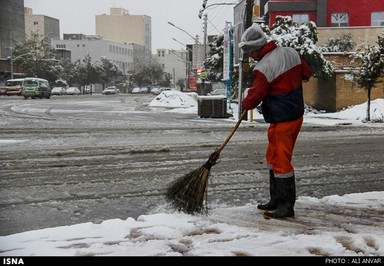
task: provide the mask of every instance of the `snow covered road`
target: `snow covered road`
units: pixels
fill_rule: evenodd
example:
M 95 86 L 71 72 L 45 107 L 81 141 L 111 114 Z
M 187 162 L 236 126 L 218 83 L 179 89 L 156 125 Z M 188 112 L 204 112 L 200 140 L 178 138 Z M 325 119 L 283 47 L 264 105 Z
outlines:
M 147 106 L 154 97 L 150 95 L 122 95 L 116 96 L 89 96 L 54 98 L 47 100 L 26 101 L 16 98 L 1 98 L 0 145 L 0 186 L 0 234 L 4 235 L 36 229 L 87 222 L 97 223 L 112 218 L 124 219 L 149 213 L 164 204 L 163 193 L 165 188 L 171 181 L 205 162 L 209 155 L 225 138 L 234 124 L 234 119 L 201 119 L 190 113 L 171 113 Z M 325 196 L 368 191 L 384 191 L 384 140 L 383 127 L 344 125 L 332 126 L 312 124 L 305 124 L 299 138 L 294 157 L 297 179 L 297 196 L 308 196 L 320 198 Z M 262 201 L 268 196 L 267 171 L 264 164 L 264 153 L 266 145 L 266 124 L 244 122 L 222 153 L 219 164 L 213 168 L 209 192 L 209 203 L 213 206 L 241 206 Z

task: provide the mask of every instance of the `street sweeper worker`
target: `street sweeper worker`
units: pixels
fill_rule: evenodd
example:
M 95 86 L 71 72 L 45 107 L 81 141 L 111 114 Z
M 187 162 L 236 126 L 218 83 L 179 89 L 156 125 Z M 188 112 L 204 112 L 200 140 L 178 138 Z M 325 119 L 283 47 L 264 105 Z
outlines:
M 306 62 L 301 58 L 296 50 L 292 48 L 277 46 L 274 41 L 268 41 L 262 29 L 257 23 L 253 23 L 242 35 L 239 45 L 241 49 L 257 62 L 253 70 L 253 82 L 242 102 L 242 110 L 251 110 L 255 108 L 261 103 L 261 109 L 265 121 L 270 124 L 268 130 L 268 144 L 266 154 L 266 162 L 269 170 L 270 198 L 269 203 L 257 205 L 258 209 L 264 210 L 264 219 L 294 217 L 294 207 L 296 198 L 295 174 L 291 161 L 295 143 L 303 122 L 304 106 L 302 87 L 303 80 L 307 80 L 312 76 L 312 71 Z

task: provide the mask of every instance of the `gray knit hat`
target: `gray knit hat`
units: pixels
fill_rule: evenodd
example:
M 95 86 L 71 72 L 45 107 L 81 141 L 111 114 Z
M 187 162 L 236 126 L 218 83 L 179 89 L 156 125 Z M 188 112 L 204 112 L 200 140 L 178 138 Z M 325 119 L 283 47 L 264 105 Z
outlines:
M 253 50 L 257 50 L 263 47 L 267 42 L 267 40 L 266 36 L 261 28 L 257 23 L 253 23 L 250 27 L 246 29 L 242 35 L 239 45 L 240 48 L 246 53 L 252 52 Z

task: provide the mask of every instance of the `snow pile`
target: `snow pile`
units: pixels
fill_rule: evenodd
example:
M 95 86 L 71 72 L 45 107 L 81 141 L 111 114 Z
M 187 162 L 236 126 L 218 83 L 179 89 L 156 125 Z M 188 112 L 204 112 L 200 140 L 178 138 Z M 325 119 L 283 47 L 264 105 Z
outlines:
M 320 112 L 315 112 L 311 111 L 306 113 L 304 123 L 313 123 L 327 125 L 343 124 L 344 123 L 356 125 L 362 125 L 367 122 L 367 102 L 361 104 L 349 107 L 341 111 L 332 113 Z M 384 99 L 379 98 L 375 100 L 371 101 L 370 112 L 370 121 L 374 123 L 377 122 L 377 125 L 382 125 L 382 122 L 384 122 Z M 368 124 L 372 126 L 374 124 L 370 123 Z
M 150 102 L 149 106 L 152 107 L 157 107 L 176 108 L 187 108 L 196 107 L 197 105 L 197 100 L 192 97 L 189 94 L 178 91 L 172 90 L 168 90 L 170 91 L 164 91 L 160 93 L 157 97 Z
M 384 238 L 382 210 L 383 208 L 384 192 L 353 193 L 342 196 L 335 195 L 318 199 L 311 197 L 299 197 L 296 206 L 296 219 L 288 221 L 280 220 L 265 220 L 253 204 L 237 207 L 214 206 L 208 215 L 197 215 L 193 216 L 177 212 L 170 212 L 165 206 L 161 206 L 151 214 L 139 216 L 137 220 L 131 218 L 106 220 L 99 224 L 87 223 L 31 231 L 0 237 L 0 250 L 3 256 L 170 256 L 361 256 L 384 256 Z
M 341 118 L 348 119 L 352 119 L 364 121 L 366 118 L 367 107 L 367 103 L 362 103 L 364 104 L 357 105 L 346 109 L 342 111 L 340 111 L 338 116 Z M 371 102 L 370 111 L 370 115 L 371 121 L 384 121 L 384 99 L 377 99 L 372 101 Z

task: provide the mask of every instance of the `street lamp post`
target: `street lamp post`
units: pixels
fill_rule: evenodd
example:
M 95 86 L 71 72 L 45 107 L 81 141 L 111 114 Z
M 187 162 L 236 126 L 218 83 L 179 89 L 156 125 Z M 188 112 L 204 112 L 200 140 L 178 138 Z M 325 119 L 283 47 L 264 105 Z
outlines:
M 192 53 L 192 50 L 191 49 L 187 47 L 188 46 L 178 41 L 177 39 L 173 38 L 172 39 L 177 42 L 183 46 L 185 46 L 188 51 Z
M 194 39 L 197 44 L 201 44 L 200 43 L 197 37 L 192 36 L 192 35 L 183 29 L 178 27 L 172 23 L 170 22 L 168 22 L 168 24 L 182 31 L 192 38 L 193 39 Z
M 178 59 L 176 60 L 182 62 L 186 64 L 186 88 L 188 92 L 189 90 L 189 81 L 191 70 L 192 69 L 191 64 L 192 64 L 191 61 L 189 61 L 182 59 Z
M 192 63 L 188 60 L 187 61 L 187 56 L 185 59 L 173 51 L 171 51 L 172 53 L 178 57 L 177 60 L 178 61 L 185 63 L 186 63 L 186 86 L 189 91 L 189 78 L 191 66 Z
M 8 57 L 10 60 L 10 65 L 11 79 L 15 78 L 14 77 L 14 70 L 13 72 L 14 66 L 14 61 L 24 56 L 29 55 L 32 53 L 27 53 L 19 55 L 18 56 L 14 58 L 13 55 L 13 48 L 11 47 L 7 48 L 10 50 L 10 56 Z
M 11 79 L 13 79 L 13 48 L 11 47 L 6 48 L 10 50 L 10 58 L 9 56 L 10 60 L 10 65 Z
M 172 23 L 170 22 L 167 23 L 174 27 L 186 33 L 186 34 L 194 39 L 196 43 L 195 44 L 196 46 L 199 45 L 204 47 L 204 54 L 203 52 L 204 60 L 203 58 L 204 64 L 204 69 L 205 67 L 206 61 L 205 63 L 206 57 L 206 45 L 207 47 L 206 40 L 206 34 L 205 37 L 204 46 L 199 42 L 198 37 L 199 36 L 193 37 L 191 34 L 184 30 L 178 27 Z M 198 64 L 197 63 L 198 59 L 195 60 L 197 61 L 193 60 L 192 59 L 192 63 Z M 197 53 L 196 54 L 200 57 L 201 52 Z M 200 49 L 199 47 L 195 49 L 199 49 L 199 51 L 201 50 Z M 206 28 L 205 31 L 206 33 Z M 195 54 L 194 52 L 193 55 Z
M 190 60 L 190 62 L 188 62 L 187 68 L 187 72 L 188 72 L 186 84 L 187 90 L 189 90 L 190 84 L 190 79 L 189 81 L 191 71 L 192 69 L 193 60 Z M 195 44 L 202 44 L 199 41 L 197 36 L 195 37 L 194 37 L 189 33 L 183 29 L 178 27 L 172 23 L 170 22 L 168 22 L 168 24 L 182 31 L 195 40 Z M 193 51 L 186 46 L 186 47 L 193 55 Z M 179 42 L 174 38 L 172 39 L 177 42 Z M 205 59 L 205 54 L 204 57 Z
M 203 3 L 203 8 L 199 11 L 199 15 L 198 15 L 200 19 L 203 17 L 203 14 L 205 10 L 211 7 L 217 6 L 230 5 L 235 5 L 239 4 L 235 2 L 231 3 L 216 3 L 208 5 L 205 4 L 207 4 L 207 0 L 205 0 Z M 205 59 L 207 56 L 207 46 L 206 42 L 207 38 L 207 20 L 208 22 L 207 14 L 204 14 L 204 45 Z
M 193 53 L 193 51 L 188 47 L 184 44 L 178 41 L 177 39 L 173 38 L 172 39 L 177 42 L 183 46 L 185 46 L 187 50 L 188 50 L 190 54 L 188 54 L 187 58 L 186 56 L 186 60 L 182 60 L 186 63 L 187 66 L 186 71 L 187 71 L 186 80 L 186 87 L 188 91 L 189 89 L 189 80 L 192 69 L 192 63 L 191 56 Z
M 217 3 L 211 4 L 207 6 L 203 4 L 203 10 L 202 8 L 199 12 L 199 17 L 201 20 L 204 11 L 210 7 L 215 6 L 230 5 L 236 5 L 239 3 L 234 2 L 232 3 Z
M 12 80 L 13 78 L 13 57 L 11 53 L 10 64 L 11 78 Z

